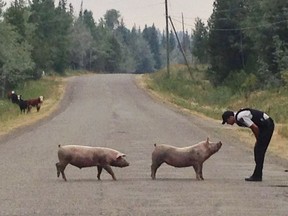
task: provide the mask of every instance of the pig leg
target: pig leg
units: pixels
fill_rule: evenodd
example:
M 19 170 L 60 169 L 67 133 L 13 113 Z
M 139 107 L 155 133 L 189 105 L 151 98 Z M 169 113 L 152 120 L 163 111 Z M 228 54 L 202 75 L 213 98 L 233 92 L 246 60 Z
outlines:
M 98 173 L 97 176 L 98 180 L 102 180 L 100 178 L 101 172 L 102 174 L 102 169 L 104 169 L 100 166 L 97 166 Z
M 203 163 L 202 163 L 198 166 L 200 166 L 199 170 L 200 168 L 199 172 L 200 178 L 202 180 L 204 180 L 202 171 L 203 169 Z
M 67 165 L 68 164 L 64 165 L 59 162 L 57 164 L 56 162 L 57 173 L 57 177 L 61 176 L 60 175 L 60 171 L 62 175 L 62 178 L 66 181 L 67 181 L 64 171 Z
M 116 178 L 112 169 L 109 165 L 103 166 L 103 168 L 112 176 L 113 180 L 116 180 Z
M 193 166 L 193 167 L 195 171 L 196 175 L 196 179 L 199 180 L 204 180 L 202 172 L 203 164 L 202 163 L 198 163 L 194 165 Z
M 156 172 L 159 167 L 160 167 L 163 162 L 159 163 L 152 162 L 151 169 L 151 176 L 154 181 L 156 177 Z

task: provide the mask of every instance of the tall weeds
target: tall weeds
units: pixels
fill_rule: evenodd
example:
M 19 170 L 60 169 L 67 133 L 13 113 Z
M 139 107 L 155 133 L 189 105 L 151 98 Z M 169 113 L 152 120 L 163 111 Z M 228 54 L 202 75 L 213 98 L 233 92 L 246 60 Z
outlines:
M 243 89 L 232 88 L 227 86 L 213 87 L 208 80 L 205 80 L 205 69 L 195 68 L 193 72 L 193 80 L 189 75 L 188 71 L 184 66 L 178 65 L 172 67 L 170 70 L 170 75 L 168 77 L 165 69 L 153 74 L 149 74 L 150 82 L 148 82 L 149 87 L 166 95 L 169 96 L 170 100 L 175 103 L 186 108 L 199 112 L 216 119 L 221 119 L 221 115 L 223 111 L 228 109 L 237 111 L 239 108 L 249 107 L 265 111 L 275 120 L 275 122 L 282 125 L 282 127 L 279 131 L 283 136 L 288 137 L 288 89 L 283 87 L 276 89 L 243 91 Z M 233 80 L 233 82 L 237 82 L 237 80 Z

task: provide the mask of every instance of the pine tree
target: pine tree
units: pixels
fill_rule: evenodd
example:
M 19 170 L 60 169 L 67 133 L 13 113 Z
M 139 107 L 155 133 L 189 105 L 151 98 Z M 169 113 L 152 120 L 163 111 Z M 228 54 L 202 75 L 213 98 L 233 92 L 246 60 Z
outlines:
M 241 30 L 241 22 L 245 17 L 245 0 L 235 0 L 231 1 L 227 0 L 216 0 L 214 3 L 214 8 L 213 13 L 210 18 L 208 25 L 209 29 L 208 50 L 211 67 L 208 73 L 208 78 L 216 85 L 222 84 L 228 77 L 233 76 L 233 72 L 236 72 L 244 69 L 245 65 L 246 57 L 243 48 L 243 33 Z
M 200 63 L 205 64 L 203 63 L 208 63 L 208 45 L 207 47 L 208 33 L 207 28 L 201 19 L 197 18 L 196 21 L 195 26 L 195 30 L 193 30 L 192 41 L 192 54 L 198 59 Z
M 162 65 L 161 61 L 160 46 L 158 35 L 158 33 L 156 29 L 154 24 L 153 23 L 152 27 L 147 27 L 146 25 L 143 31 L 143 36 L 146 41 L 147 41 L 150 46 L 150 48 L 153 54 L 155 63 L 155 69 L 160 69 Z

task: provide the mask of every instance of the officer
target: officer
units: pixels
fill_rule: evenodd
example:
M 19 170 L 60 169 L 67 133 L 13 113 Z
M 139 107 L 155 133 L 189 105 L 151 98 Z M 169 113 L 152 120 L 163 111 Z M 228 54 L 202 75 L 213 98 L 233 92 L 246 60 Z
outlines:
M 258 110 L 249 108 L 244 108 L 246 109 L 241 109 L 237 112 L 229 111 L 225 111 L 222 115 L 222 120 L 223 118 L 222 124 L 226 123 L 230 125 L 236 124 L 241 127 L 249 127 L 252 131 L 256 139 L 256 142 L 254 148 L 254 158 L 256 165 L 252 176 L 244 179 L 247 181 L 262 181 L 262 173 L 265 155 L 267 149 L 273 134 L 274 128 L 274 124 L 273 119 L 263 112 Z

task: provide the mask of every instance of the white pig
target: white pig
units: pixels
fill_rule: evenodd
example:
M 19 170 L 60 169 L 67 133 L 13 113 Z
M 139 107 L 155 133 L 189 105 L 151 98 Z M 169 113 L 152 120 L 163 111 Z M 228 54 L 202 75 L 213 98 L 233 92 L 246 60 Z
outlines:
M 163 144 L 159 145 L 154 144 L 155 148 L 152 154 L 151 176 L 154 180 L 156 177 L 156 173 L 157 169 L 161 166 L 161 164 L 165 162 L 169 165 L 176 167 L 186 167 L 193 166 L 195 171 L 197 180 L 204 180 L 202 172 L 203 164 L 209 157 L 215 153 L 221 148 L 222 144 L 221 142 L 215 143 L 209 141 L 208 137 L 207 140 L 191 146 L 180 148 L 175 147 L 170 145 Z
M 118 151 L 110 148 L 100 147 L 95 147 L 75 145 L 71 145 L 61 146 L 59 144 L 58 155 L 59 161 L 56 165 L 57 171 L 57 177 L 59 177 L 61 173 L 64 180 L 67 181 L 64 171 L 67 165 L 70 164 L 79 168 L 83 168 L 88 167 L 97 166 L 98 172 L 97 177 L 100 181 L 100 176 L 103 168 L 112 176 L 113 180 L 117 180 L 110 166 L 120 167 L 124 167 L 129 166 L 129 164 L 124 157 L 126 155 Z

